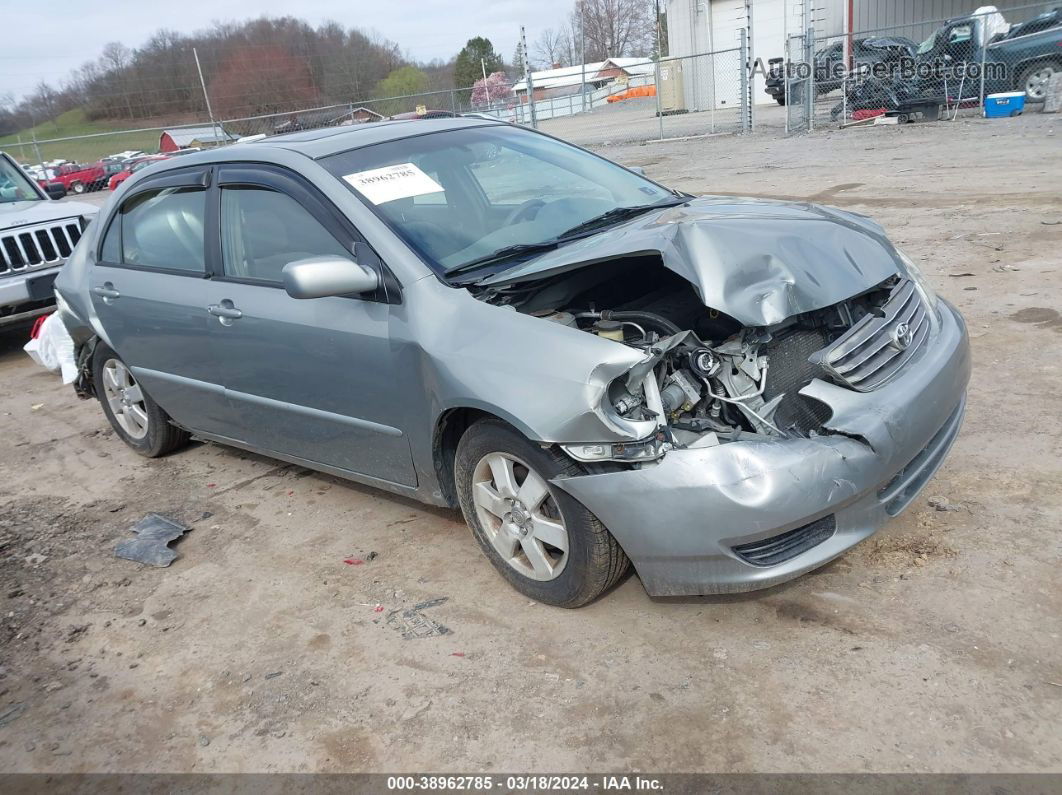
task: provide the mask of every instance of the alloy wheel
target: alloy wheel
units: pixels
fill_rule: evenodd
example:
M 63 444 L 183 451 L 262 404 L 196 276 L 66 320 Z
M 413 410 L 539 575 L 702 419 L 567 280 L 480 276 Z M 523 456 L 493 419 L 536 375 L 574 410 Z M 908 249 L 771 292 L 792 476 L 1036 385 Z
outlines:
M 1056 72 L 1054 67 L 1048 65 L 1029 74 L 1026 80 L 1025 89 L 1027 97 L 1032 100 L 1043 100 L 1046 96 L 1047 86 L 1051 78 Z
M 105 362 L 102 370 L 104 391 L 108 404 L 115 419 L 124 432 L 134 439 L 142 439 L 147 435 L 149 428 L 149 420 L 142 390 L 128 368 L 118 359 L 110 359 Z
M 509 453 L 488 453 L 478 463 L 472 476 L 472 497 L 479 522 L 493 547 L 505 562 L 525 577 L 539 581 L 553 580 L 561 574 L 568 560 L 569 538 L 560 510 L 549 491 L 545 479 L 524 462 Z

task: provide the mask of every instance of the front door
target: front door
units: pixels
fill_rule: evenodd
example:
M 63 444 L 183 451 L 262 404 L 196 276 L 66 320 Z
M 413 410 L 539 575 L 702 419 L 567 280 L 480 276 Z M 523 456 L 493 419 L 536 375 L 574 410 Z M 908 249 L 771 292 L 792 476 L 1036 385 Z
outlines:
M 226 425 L 229 416 L 222 386 L 215 380 L 207 346 L 209 327 L 205 310 L 209 296 L 204 246 L 206 208 L 205 169 L 176 172 L 148 183 L 127 198 L 110 222 L 91 276 L 90 291 L 93 305 L 108 340 L 122 360 L 130 367 L 145 390 L 176 422 L 190 429 L 217 432 Z
M 355 245 L 364 246 L 344 218 L 300 178 L 276 168 L 233 166 L 220 169 L 220 241 L 209 289 L 210 352 L 221 372 L 234 417 L 234 437 L 257 448 L 404 485 L 417 485 L 394 373 L 396 364 L 388 333 L 392 312 L 399 308 L 375 297 L 330 297 L 300 300 L 289 297 L 282 285 L 282 269 L 287 263 L 316 255 L 352 258 Z

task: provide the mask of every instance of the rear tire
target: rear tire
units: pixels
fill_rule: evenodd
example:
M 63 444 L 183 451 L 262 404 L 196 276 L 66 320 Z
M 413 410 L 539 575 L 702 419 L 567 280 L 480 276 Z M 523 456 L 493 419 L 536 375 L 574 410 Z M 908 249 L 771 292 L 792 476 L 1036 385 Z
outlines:
M 113 350 L 100 342 L 93 353 L 93 376 L 96 393 L 105 415 L 115 432 L 126 444 L 140 455 L 150 458 L 160 457 L 185 446 L 190 438 L 190 433 L 173 425 L 169 416 L 142 388 L 129 369 Z
M 578 466 L 558 452 L 530 442 L 509 425 L 495 418 L 479 420 L 467 429 L 458 445 L 455 464 L 455 482 L 463 514 L 481 549 L 501 575 L 520 593 L 545 604 L 568 608 L 585 606 L 617 583 L 630 565 L 627 557 L 609 531 L 588 509 L 561 490 L 549 484 L 551 478 L 584 474 Z M 515 488 L 508 489 L 498 483 L 508 477 Z M 508 474 L 493 475 L 503 470 L 508 461 Z M 493 511 L 485 508 L 489 502 L 498 506 Z
M 1044 102 L 1046 98 L 1046 88 L 1053 75 L 1062 71 L 1062 63 L 1056 62 L 1042 62 L 1031 66 L 1022 71 L 1017 84 L 1017 89 L 1025 92 L 1026 102 Z

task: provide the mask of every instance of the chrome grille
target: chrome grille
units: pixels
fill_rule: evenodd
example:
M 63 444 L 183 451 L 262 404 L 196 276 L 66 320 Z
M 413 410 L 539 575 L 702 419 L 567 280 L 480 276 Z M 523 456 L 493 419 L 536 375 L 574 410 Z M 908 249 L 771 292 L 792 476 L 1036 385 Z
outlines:
M 18 272 L 62 264 L 71 253 L 81 237 L 81 226 L 75 218 L 67 221 L 31 226 L 0 232 L 0 276 Z
M 888 300 L 881 309 L 881 314 L 869 314 L 858 321 L 831 346 L 817 353 L 812 360 L 824 367 L 836 380 L 859 391 L 870 391 L 884 384 L 902 370 L 906 363 L 911 360 L 928 339 L 930 328 L 929 314 L 912 280 L 904 279 L 894 287 Z

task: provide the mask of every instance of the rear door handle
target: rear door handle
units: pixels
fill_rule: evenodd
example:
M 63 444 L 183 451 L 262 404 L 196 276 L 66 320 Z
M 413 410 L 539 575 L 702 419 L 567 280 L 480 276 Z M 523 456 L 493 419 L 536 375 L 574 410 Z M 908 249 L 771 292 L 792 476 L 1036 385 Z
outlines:
M 223 325 L 231 325 L 231 322 L 242 317 L 242 311 L 234 307 L 232 301 L 228 299 L 224 299 L 220 304 L 215 304 L 207 306 L 207 311 L 212 315 L 218 317 Z
M 116 290 L 111 282 L 107 282 L 102 286 L 97 286 L 92 288 L 92 293 L 102 298 L 105 302 L 109 302 L 120 297 L 120 292 Z

